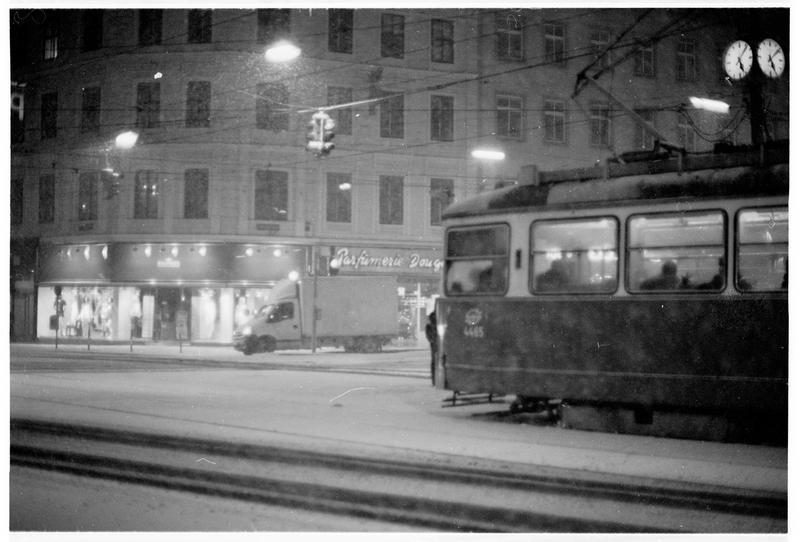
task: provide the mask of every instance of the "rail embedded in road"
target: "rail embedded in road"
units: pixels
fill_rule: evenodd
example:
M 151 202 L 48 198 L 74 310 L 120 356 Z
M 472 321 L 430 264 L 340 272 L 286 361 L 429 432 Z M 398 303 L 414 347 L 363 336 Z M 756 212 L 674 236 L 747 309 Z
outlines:
M 548 469 L 539 473 L 516 471 L 513 464 L 503 463 L 477 468 L 448 461 L 411 461 L 315 452 L 299 449 L 228 442 L 25 419 L 11 420 L 11 465 L 40 468 L 197 493 L 383 521 L 441 531 L 512 532 L 787 532 L 787 503 L 785 494 L 693 484 L 595 475 L 584 472 Z

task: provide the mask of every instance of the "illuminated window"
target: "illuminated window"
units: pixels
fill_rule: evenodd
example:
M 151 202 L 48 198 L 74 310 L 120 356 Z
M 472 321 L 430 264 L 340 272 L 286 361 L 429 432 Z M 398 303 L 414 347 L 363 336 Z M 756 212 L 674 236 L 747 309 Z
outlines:
M 448 230 L 446 238 L 445 291 L 448 295 L 499 294 L 505 293 L 508 281 L 509 229 L 506 224 L 464 228 L 456 228 Z
M 783 207 L 744 210 L 739 213 L 737 220 L 737 266 L 736 287 L 742 291 L 771 291 L 788 290 L 788 209 Z
M 618 270 L 618 224 L 616 219 L 609 217 L 577 220 L 544 220 L 534 222 L 531 227 L 530 270 L 530 290 L 535 293 L 560 293 L 571 292 L 612 293 L 616 291 Z
M 699 213 L 639 215 L 630 218 L 628 225 L 628 270 L 627 283 L 628 289 L 634 292 L 657 290 L 678 290 L 684 292 L 708 290 L 721 291 L 725 286 L 726 255 L 724 242 L 725 238 L 725 217 L 721 211 Z

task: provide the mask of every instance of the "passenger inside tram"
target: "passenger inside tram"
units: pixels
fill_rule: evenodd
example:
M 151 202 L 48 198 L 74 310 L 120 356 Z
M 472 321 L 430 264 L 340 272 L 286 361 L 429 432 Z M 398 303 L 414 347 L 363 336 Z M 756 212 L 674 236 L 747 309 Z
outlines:
M 677 289 L 680 285 L 680 280 L 677 275 L 677 263 L 673 260 L 667 260 L 662 266 L 662 270 L 660 275 L 653 277 L 647 279 L 641 283 L 640 288 L 643 290 L 668 290 Z

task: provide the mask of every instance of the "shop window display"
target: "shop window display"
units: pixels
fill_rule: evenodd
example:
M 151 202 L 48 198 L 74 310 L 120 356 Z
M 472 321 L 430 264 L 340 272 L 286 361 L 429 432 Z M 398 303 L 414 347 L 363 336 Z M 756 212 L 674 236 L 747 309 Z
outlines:
M 117 332 L 117 311 L 118 301 L 115 288 L 103 287 L 62 287 L 61 296 L 57 298 L 54 287 L 42 287 L 39 291 L 39 318 L 38 335 L 44 337 L 55 337 L 57 331 L 60 337 L 83 337 L 95 339 L 114 339 Z

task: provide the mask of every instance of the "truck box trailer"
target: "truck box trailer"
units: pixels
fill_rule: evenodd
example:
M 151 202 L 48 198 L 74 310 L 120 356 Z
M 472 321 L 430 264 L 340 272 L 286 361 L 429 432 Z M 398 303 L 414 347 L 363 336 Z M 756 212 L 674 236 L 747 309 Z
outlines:
M 296 282 L 282 280 L 275 285 L 265 303 L 249 321 L 234 330 L 234 347 L 246 354 L 287 349 L 310 348 L 316 338 L 316 346 L 328 346 L 343 347 L 347 351 L 360 352 L 377 352 L 399 333 L 397 287 L 395 279 L 391 277 L 369 276 L 308 277 Z

